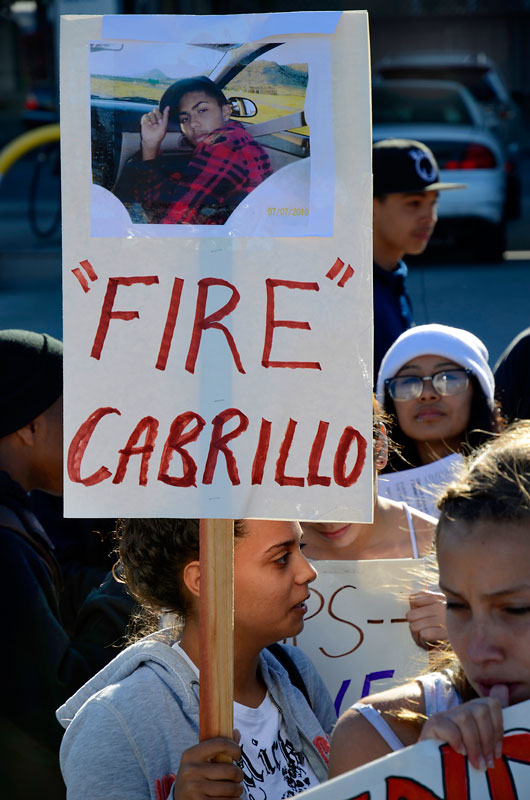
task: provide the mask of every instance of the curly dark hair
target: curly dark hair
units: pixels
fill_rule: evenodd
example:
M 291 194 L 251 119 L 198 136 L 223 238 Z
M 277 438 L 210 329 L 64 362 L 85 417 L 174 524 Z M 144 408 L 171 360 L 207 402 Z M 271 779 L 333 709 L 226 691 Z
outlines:
M 192 561 L 199 559 L 199 519 L 132 518 L 118 520 L 117 532 L 119 562 L 115 571 L 118 579 L 125 582 L 130 592 L 144 609 L 157 616 L 164 612 L 169 612 L 184 622 L 189 609 L 189 596 L 182 579 L 185 566 Z M 235 520 L 234 535 L 239 538 L 245 534 L 244 520 Z
M 475 376 L 471 376 L 471 383 L 473 390 L 469 421 L 463 434 L 462 447 L 462 453 L 468 453 L 486 442 L 491 438 L 491 434 L 498 432 L 501 428 L 502 422 L 498 406 L 491 410 L 484 392 Z M 382 472 L 386 473 L 400 471 L 422 466 L 414 440 L 404 434 L 399 425 L 394 402 L 385 387 L 384 410 L 391 423 L 389 434 L 394 446 L 390 451 L 387 465 Z

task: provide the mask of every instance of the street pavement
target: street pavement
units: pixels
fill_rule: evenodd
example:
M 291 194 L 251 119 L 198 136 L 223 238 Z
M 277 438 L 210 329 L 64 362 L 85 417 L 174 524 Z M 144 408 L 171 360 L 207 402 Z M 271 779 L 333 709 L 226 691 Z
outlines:
M 417 324 L 436 322 L 468 329 L 478 336 L 488 347 L 492 369 L 504 349 L 520 330 L 530 326 L 530 251 L 524 260 L 506 260 L 498 264 L 482 264 L 456 263 L 448 265 L 416 265 L 410 269 L 408 284 L 414 310 L 414 317 Z

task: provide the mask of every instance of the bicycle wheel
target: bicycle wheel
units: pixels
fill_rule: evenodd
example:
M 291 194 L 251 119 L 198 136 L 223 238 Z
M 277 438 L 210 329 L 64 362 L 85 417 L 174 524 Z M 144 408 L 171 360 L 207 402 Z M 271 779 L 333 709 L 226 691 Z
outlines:
M 40 238 L 49 238 L 59 231 L 61 218 L 60 162 L 60 148 L 57 141 L 43 146 L 36 155 L 29 192 L 28 215 L 31 229 L 34 235 Z

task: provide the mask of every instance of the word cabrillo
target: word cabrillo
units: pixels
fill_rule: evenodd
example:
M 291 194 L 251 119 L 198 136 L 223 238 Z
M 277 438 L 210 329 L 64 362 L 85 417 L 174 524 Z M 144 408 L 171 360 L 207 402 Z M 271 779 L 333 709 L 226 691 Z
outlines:
M 287 463 L 295 437 L 297 421 L 289 418 L 276 459 L 274 480 L 281 486 L 330 486 L 332 479 L 338 486 L 349 487 L 357 481 L 362 471 L 366 459 L 367 441 L 352 425 L 344 428 L 335 449 L 331 475 L 320 474 L 320 463 L 330 424 L 320 419 L 307 459 L 307 475 L 287 475 Z M 140 457 L 139 485 L 146 486 L 149 479 L 149 465 L 158 440 L 159 422 L 154 416 L 146 416 L 139 420 L 123 448 L 118 451 L 117 465 L 114 474 L 107 466 L 101 466 L 90 475 L 83 474 L 83 459 L 97 428 L 109 420 L 110 415 L 121 415 L 120 409 L 111 407 L 102 407 L 95 410 L 81 425 L 70 443 L 67 461 L 68 474 L 71 481 L 88 487 L 100 483 L 113 475 L 112 483 L 119 484 L 125 479 L 130 458 Z M 207 425 L 204 417 L 193 411 L 184 411 L 173 420 L 161 450 L 157 480 L 174 487 L 197 487 L 198 465 L 186 446 L 197 440 Z M 212 419 L 208 452 L 202 473 L 201 483 L 207 485 L 213 482 L 219 454 L 223 455 L 228 476 L 233 486 L 241 483 L 236 457 L 229 443 L 246 432 L 249 426 L 249 417 L 237 408 L 227 408 Z M 262 418 L 256 443 L 250 477 L 250 484 L 261 484 L 269 456 L 272 422 Z M 170 472 L 174 455 L 180 456 L 180 468 Z M 356 451 L 353 467 L 348 466 L 350 451 L 355 445 Z M 225 425 L 232 425 L 231 429 L 225 432 Z
M 254 455 L 249 475 L 244 477 L 244 483 L 262 485 L 266 465 L 275 460 L 274 481 L 281 486 L 330 486 L 332 482 L 341 487 L 350 487 L 358 480 L 366 459 L 367 442 L 358 430 L 348 424 L 329 447 L 334 453 L 327 470 L 321 469 L 322 454 L 328 438 L 329 421 L 321 420 L 316 424 L 312 444 L 308 446 L 307 438 L 296 437 L 297 420 L 291 418 L 273 422 L 262 417 L 250 426 L 248 415 L 238 408 L 225 408 L 208 423 L 197 411 L 185 410 L 173 419 L 162 439 L 159 435 L 160 421 L 153 416 L 144 416 L 137 423 L 122 448 L 117 451 L 114 470 L 102 465 L 88 475 L 82 466 L 87 448 L 98 453 L 102 452 L 101 443 L 108 440 L 111 427 L 122 413 L 119 408 L 101 405 L 81 424 L 70 443 L 67 462 L 70 481 L 90 487 L 111 478 L 114 484 L 123 483 L 132 457 L 139 466 L 139 485 L 146 486 L 150 478 L 150 463 L 155 450 L 159 449 L 156 480 L 174 487 L 196 487 L 199 481 L 199 466 L 189 449 L 190 444 L 209 436 L 206 459 L 201 466 L 200 483 L 207 485 L 213 482 L 218 463 L 222 461 L 232 486 L 241 484 L 236 456 L 230 443 L 250 430 L 237 446 Z M 204 331 L 217 330 L 224 336 L 237 372 L 245 374 L 237 344 L 228 328 L 221 321 L 236 309 L 241 296 L 234 285 L 222 279 L 210 277 L 198 280 L 195 313 L 184 370 L 194 374 Z M 275 318 L 275 294 L 278 289 L 317 292 L 321 290 L 317 282 L 265 279 L 266 305 L 264 340 L 261 366 L 267 369 L 296 369 L 323 370 L 319 361 L 271 358 L 275 328 L 287 328 L 311 331 L 308 321 Z M 109 277 L 90 354 L 96 361 L 101 358 L 111 322 L 120 320 L 125 323 L 139 318 L 138 310 L 123 310 L 115 307 L 118 288 L 136 285 L 152 286 L 160 283 L 157 275 Z M 174 335 L 184 286 L 183 278 L 175 277 L 155 368 L 165 371 Z M 206 314 L 209 293 L 215 286 L 230 290 L 229 300 L 210 314 Z M 305 474 L 289 475 L 289 454 L 297 464 L 307 463 Z M 98 279 L 89 262 L 81 262 L 92 280 Z M 276 446 L 271 446 L 272 432 Z

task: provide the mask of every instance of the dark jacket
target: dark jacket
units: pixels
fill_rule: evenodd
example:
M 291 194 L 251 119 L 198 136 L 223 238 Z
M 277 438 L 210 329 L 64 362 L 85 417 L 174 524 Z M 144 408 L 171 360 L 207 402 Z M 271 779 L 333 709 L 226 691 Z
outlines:
M 39 797 L 45 800 L 65 797 L 58 764 L 58 753 L 62 731 L 55 717 L 55 709 L 78 688 L 114 657 L 118 651 L 112 644 L 122 638 L 133 604 L 120 585 L 109 580 L 89 594 L 80 612 L 71 638 L 64 629 L 59 612 L 58 601 L 62 581 L 60 569 L 53 552 L 53 545 L 29 506 L 29 496 L 4 472 L 0 472 L 0 535 L 2 608 L 4 613 L 3 637 L 4 649 L 0 728 L 1 776 L 2 793 L 14 800 Z
M 494 371 L 496 392 L 496 397 L 501 403 L 501 412 L 508 422 L 512 422 L 517 419 L 530 419 L 530 327 L 520 333 L 509 345 L 500 357 Z
M 404 262 L 400 261 L 396 268 L 392 271 L 385 270 L 374 263 L 373 268 L 374 324 L 374 385 L 376 381 L 382 359 L 389 348 L 402 332 L 413 326 L 413 318 L 412 305 L 406 290 L 405 285 L 408 269 Z

